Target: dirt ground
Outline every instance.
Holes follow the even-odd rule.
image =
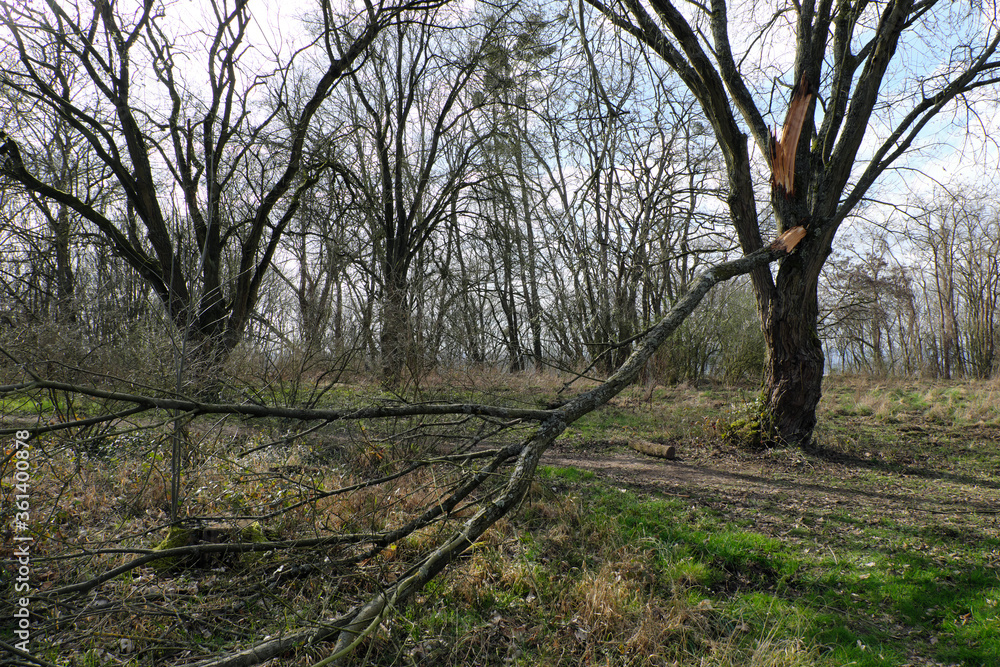
[[[753,523],[757,531],[781,538],[792,528],[831,516],[850,516],[868,525],[887,520],[905,524],[937,523],[947,530],[961,531],[968,518],[981,531],[985,522],[998,529],[996,517],[1000,509],[1000,487],[993,474],[976,475],[927,462],[889,463],[882,460],[787,451],[748,453],[725,448],[677,447],[677,459],[668,460],[645,455],[630,449],[598,442],[567,445],[558,443],[543,457],[543,464],[558,467],[572,467],[592,472],[605,482],[652,495],[689,499],[695,505],[711,507],[735,519]]]

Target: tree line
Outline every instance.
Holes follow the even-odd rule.
[[[190,26],[170,6],[147,1],[134,11],[99,2],[70,7],[53,2],[4,6],[3,133],[0,137],[4,226],[4,323],[56,322],[75,328],[83,350],[135,339],[143,321],[169,333],[167,347],[181,350],[194,377],[209,381],[238,348],[274,364],[283,358],[336,366],[347,359],[395,386],[440,364],[492,364],[514,370],[552,366],[610,373],[628,358],[636,339],[681,295],[705,262],[760,249],[768,235],[801,226],[808,232],[801,249],[775,272],[759,266],[745,286],[718,293],[702,324],[693,321],[664,349],[650,371],[671,380],[717,373],[746,378],[763,365],[762,421],[778,441],[808,441],[827,361],[819,332],[839,336],[825,347],[841,364],[883,365],[901,355],[900,370],[983,374],[992,350],[992,312],[984,301],[961,300],[953,260],[961,236],[919,223],[905,238],[941,254],[921,299],[939,324],[933,336],[903,340],[858,314],[867,301],[855,293],[875,268],[834,259],[821,304],[819,284],[839,231],[886,172],[900,166],[937,115],[988,100],[999,37],[983,8],[894,1],[887,4],[826,2],[748,19],[761,39],[733,45],[726,4],[698,5],[689,17],[668,2],[496,6],[481,12],[429,0],[351,10],[319,2],[290,38],[260,37],[268,20],[244,3],[210,2]],[[940,37],[916,62],[896,57],[913,46],[903,37],[924,29]],[[757,51],[784,38],[800,46],[780,63],[767,62]],[[890,128],[875,143],[865,142],[873,118]],[[757,313],[763,340],[751,335],[747,302]]]
[[[588,13],[517,10],[473,19],[439,7],[420,22],[398,23],[371,38],[355,38],[331,16],[304,18],[307,29],[322,35],[331,66],[302,58],[251,76],[240,61],[264,57],[245,42],[250,9],[236,7],[221,19],[204,67],[211,75],[203,88],[179,64],[185,43],[167,39],[155,16],[104,22],[109,59],[79,74],[72,60],[90,61],[87,49],[72,42],[50,44],[40,30],[53,17],[32,14],[38,33],[22,17],[16,28],[22,65],[3,74],[9,114],[3,267],[7,328],[60,324],[78,331],[82,347],[136,344],[139,330],[161,338],[163,326],[189,332],[194,350],[211,364],[222,363],[239,344],[271,359],[362,366],[391,384],[441,365],[487,364],[511,370],[596,367],[606,375],[627,358],[635,338],[677,300],[707,258],[721,258],[734,249],[723,228],[718,149],[694,104],[657,63],[629,52]],[[715,296],[714,312],[664,355],[659,372],[672,379],[697,378],[725,368],[729,357],[763,360],[762,343],[749,336],[737,351],[723,342],[753,324],[746,288]],[[125,70],[131,61],[151,65],[152,74],[132,93]],[[343,53],[359,52],[365,40],[363,63],[348,68]],[[718,316],[733,320],[728,331],[707,325]],[[133,44],[116,43],[115,32],[130,29]],[[757,371],[745,363],[729,370],[751,378]]]
[[[884,229],[872,228],[860,237],[855,253],[838,253],[830,262],[821,302],[827,307],[821,325],[832,366],[847,371],[880,375],[894,374],[938,378],[991,378],[997,371],[997,345],[1000,332],[997,327],[997,308],[1000,291],[1000,212],[994,199],[988,194],[964,190],[939,190],[925,202],[917,202],[908,212],[904,235],[887,233]]]

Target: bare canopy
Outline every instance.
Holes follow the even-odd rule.
[[[989,104],[1000,63],[995,54],[1000,41],[995,4],[902,0],[883,2],[827,0],[781,3],[753,34],[744,34],[755,19],[750,7],[741,7],[738,25],[724,0],[713,0],[708,4],[662,0],[586,0],[626,34],[663,60],[698,99],[725,157],[732,228],[744,252],[752,252],[762,246],[762,229],[773,219],[780,233],[799,224],[809,230],[794,258],[783,262],[775,276],[764,266],[751,274],[768,351],[760,428],[762,442],[809,443],[814,429],[825,361],[817,331],[817,283],[838,231],[878,179],[914,147],[918,138],[936,116],[956,104]],[[783,134],[775,151],[763,104],[774,71],[796,95],[790,96],[791,118],[802,118],[801,133]],[[776,177],[775,189],[755,175],[747,133]],[[870,132],[875,120],[890,127],[881,137]],[[770,59],[766,45],[787,56]],[[777,46],[793,36],[794,50]],[[769,201],[770,210],[760,211],[760,201]],[[734,32],[741,37],[734,49]]]

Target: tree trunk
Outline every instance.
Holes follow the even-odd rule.
[[[806,446],[811,443],[813,430],[817,422],[816,411],[820,399],[825,360],[818,332],[818,283],[820,272],[831,251],[832,232],[808,235],[797,248],[797,252],[781,261],[776,277],[772,280],[768,274],[755,274],[753,278],[760,297],[758,303],[767,352],[760,420],[761,444],[765,446],[797,445]],[[780,234],[810,219],[803,198],[786,197],[783,192],[772,188],[772,204]],[[803,180],[800,185],[804,190],[808,184]]]
[[[516,166],[521,188],[521,213],[525,227],[526,257],[521,251],[522,274],[527,267],[527,276],[522,278],[525,302],[532,341],[532,354],[536,371],[541,373],[544,369],[542,354],[542,333],[541,326],[542,308],[538,290],[537,261],[531,205],[531,194],[528,187],[528,179],[524,165],[523,152],[520,142],[521,134],[518,134],[518,144],[515,149]],[[521,250],[521,241],[518,235],[518,249]],[[518,129],[527,136],[527,130]]]
[[[410,345],[410,321],[408,307],[406,275],[396,275],[394,271],[386,280],[382,309],[382,328],[380,336],[380,347],[382,359],[381,368],[381,379],[383,386],[396,387],[402,383],[404,370]]]
[[[808,294],[794,295],[787,292],[771,300],[763,325],[764,334],[768,352],[766,364],[761,425],[764,445],[784,444],[808,445],[817,421],[816,410],[820,399],[825,360],[817,330],[817,305],[815,282]]]
[[[75,301],[75,279],[70,250],[71,228],[70,210],[66,205],[59,205],[57,218],[52,222],[53,240],[53,247],[56,264],[56,310],[55,315],[56,321],[74,325],[77,321]]]

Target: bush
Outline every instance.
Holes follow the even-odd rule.
[[[732,285],[728,284],[719,285],[658,351],[653,361],[653,376],[663,384],[677,384],[683,382],[697,382],[712,377],[731,383],[754,383],[761,382],[766,352],[752,291],[748,283]]]

